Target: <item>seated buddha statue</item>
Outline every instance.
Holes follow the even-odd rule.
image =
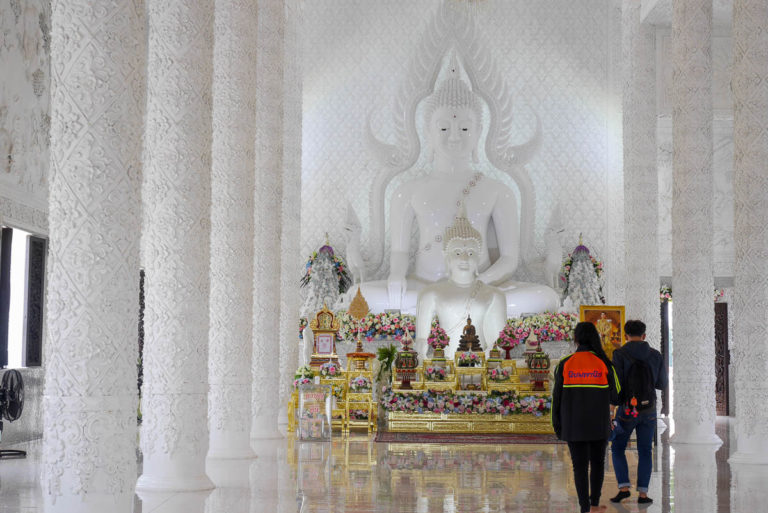
[[[418,297],[416,328],[416,349],[422,357],[426,356],[428,338],[431,326],[431,318],[438,317],[449,338],[449,343],[445,350],[446,357],[452,358],[462,342],[462,350],[487,350],[493,344],[506,321],[506,308],[504,295],[500,289],[483,283],[479,278],[479,256],[482,245],[482,236],[467,219],[464,204],[462,204],[453,224],[444,232],[442,252],[449,273],[447,277],[421,288]]]
[[[460,351],[482,351],[479,341],[479,338],[476,334],[476,330],[472,323],[471,317],[467,317],[467,323],[460,338],[458,349]]]
[[[521,230],[515,193],[505,184],[475,171],[471,164],[478,162],[477,150],[482,128],[482,108],[478,97],[454,71],[426,101],[424,129],[433,170],[428,174],[403,183],[392,194],[389,207],[390,267],[387,282],[365,282],[361,289],[374,310],[398,309],[407,313],[414,313],[419,292],[424,286],[448,277],[448,270],[442,251],[444,230],[450,225],[461,202],[466,205],[467,219],[483,236],[476,251],[480,281],[500,288],[504,291],[507,316],[558,309],[560,295],[549,286],[511,281],[511,277],[519,266]],[[492,262],[486,238],[494,235],[498,249],[498,257]],[[411,273],[412,235],[414,224],[418,227],[419,236]]]

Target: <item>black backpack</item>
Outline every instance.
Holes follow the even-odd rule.
[[[636,412],[638,410],[644,410],[655,405],[656,395],[652,371],[647,362],[633,358],[626,354],[631,363],[621,391],[621,401],[627,410],[631,409]]]

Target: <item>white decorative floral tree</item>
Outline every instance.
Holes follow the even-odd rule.
[[[576,309],[581,305],[595,305],[604,303],[602,292],[602,286],[600,278],[602,273],[602,264],[590,255],[589,249],[583,245],[580,237],[579,244],[565,262],[563,266],[563,272],[566,282],[565,294],[569,304]]]

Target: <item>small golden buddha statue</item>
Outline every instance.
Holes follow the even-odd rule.
[[[471,317],[467,317],[467,323],[463,330],[459,344],[459,351],[482,351],[479,340],[479,338],[476,334],[476,330],[471,321]]]

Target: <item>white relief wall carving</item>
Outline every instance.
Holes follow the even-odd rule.
[[[209,457],[231,455],[243,458],[250,453],[252,324],[253,298],[252,276],[253,268],[253,203],[255,115],[256,47],[256,11],[248,0],[215,3],[212,166],[211,213],[211,257],[209,363],[209,420],[211,435]]]
[[[52,172],[50,194],[50,247],[44,356],[46,370],[44,390],[43,491],[47,511],[104,511],[107,506],[119,512],[132,512],[136,465],[136,382],[140,200],[142,117],[144,104],[145,18],[143,1],[117,0],[108,7],[96,6],[88,0],[65,0],[54,3],[52,39]]]
[[[48,187],[50,113],[50,34],[51,2],[44,0],[26,0],[14,3],[6,2],[0,3],[0,70],[14,70],[0,76],[0,193],[30,207],[45,210]]]
[[[640,4],[634,0],[625,0],[622,4],[622,40],[624,71],[623,131],[625,204],[626,266],[626,298],[627,318],[632,319],[639,318],[646,323],[649,344],[658,348],[660,343],[658,248],[657,228],[658,224],[658,176],[656,156],[655,63],[655,30],[650,26],[640,24]]]
[[[714,397],[715,377],[713,372],[702,372],[703,366],[714,361],[714,326],[712,248],[712,208],[713,198],[712,147],[711,58],[712,0],[692,0],[674,3],[672,32],[673,86],[673,140],[674,144],[673,167],[672,246],[675,346],[674,389],[675,442],[702,443],[719,441],[714,432],[715,410]]]
[[[148,4],[149,27],[148,78],[143,197],[142,262],[146,272],[146,295],[143,406],[144,417],[141,433],[141,447],[144,454],[144,472],[136,486],[142,489],[193,489],[210,486],[204,470],[204,460],[208,447],[208,428],[200,420],[201,412],[207,412],[208,379],[210,183],[212,54],[213,44],[213,0],[186,2],[179,0],[151,0]]]
[[[541,148],[527,166],[535,188],[536,208],[533,255],[543,252],[543,234],[556,204],[561,207],[570,239],[562,241],[564,246],[575,245],[577,234],[582,230],[589,245],[607,266],[609,281],[618,274],[623,260],[622,228],[615,221],[622,195],[620,158],[615,153],[615,126],[620,109],[620,90],[614,83],[618,59],[611,48],[618,46],[620,17],[612,2],[556,2],[538,3],[492,0],[471,8],[510,89],[514,115],[512,145],[529,140],[540,117],[543,135]],[[347,0],[310,2],[306,7],[307,24],[304,69],[303,165],[302,178],[302,254],[308,254],[322,243],[325,230],[330,232],[332,243],[343,251],[342,231],[347,200],[351,202],[363,226],[363,256],[370,261],[377,257],[370,249],[383,243],[372,239],[368,211],[369,191],[381,169],[365,146],[363,129],[372,108],[372,124],[379,138],[395,140],[388,103],[395,97],[428,22],[441,3],[397,1],[373,4]],[[424,151],[413,170],[400,176],[404,181],[430,168]],[[480,171],[498,173],[480,164]],[[606,289],[620,290],[609,283]],[[332,207],[327,198],[337,199]]]
[[[252,438],[274,437],[279,435],[277,429],[278,412],[285,408],[285,404],[278,401],[274,394],[264,393],[279,383],[281,368],[279,364],[280,344],[280,305],[281,267],[280,235],[282,199],[282,182],[283,154],[282,150],[283,128],[283,50],[284,12],[282,2],[258,2],[257,25],[257,69],[265,71],[256,74],[256,133],[255,140],[254,233],[253,324],[252,391]]]
[[[768,399],[768,386],[765,379],[768,359],[768,281],[765,262],[768,255],[768,205],[765,200],[768,183],[765,167],[768,156],[768,90],[765,86],[768,81],[768,33],[765,29],[768,24],[768,5],[758,0],[735,0],[734,5],[734,72],[733,81],[734,105],[734,184],[736,213],[735,238],[736,267],[733,309],[735,332],[731,346],[732,366],[737,369],[735,384],[737,420],[736,424],[737,454],[731,461],[768,463],[768,416],[763,408],[756,408],[755,403]],[[742,469],[741,476],[737,475],[743,487],[748,481],[749,471]]]
[[[301,276],[302,267],[300,247],[302,205],[298,199],[301,190],[302,140],[302,79],[301,52],[302,2],[286,0],[284,21],[283,104],[283,159],[281,212],[281,236],[280,332],[280,405],[286,404],[292,385],[293,375],[298,365],[299,346],[297,332],[297,323],[301,301],[296,279]]]

